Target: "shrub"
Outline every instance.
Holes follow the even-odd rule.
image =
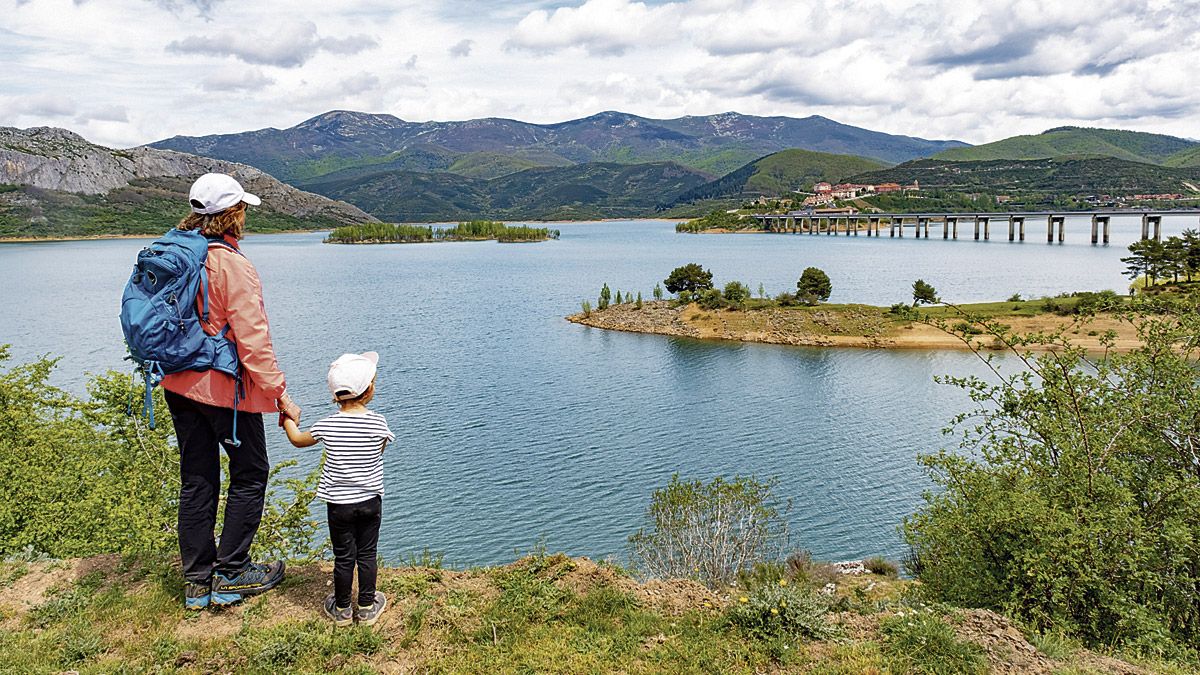
[[[592,310],[591,303],[587,300],[583,300],[581,303],[581,310],[585,317],[590,317]]]
[[[863,561],[865,568],[870,572],[877,575],[895,578],[899,576],[899,568],[897,564],[882,557],[877,556],[868,558]]]
[[[725,285],[723,293],[724,297],[731,305],[741,307],[750,297],[750,290],[746,285],[736,281],[731,281]]]
[[[918,577],[935,598],[958,605],[989,608],[1008,613],[1035,630],[1063,629],[1090,645],[1115,645],[1142,652],[1170,655],[1200,641],[1200,547],[1200,482],[1191,448],[1200,447],[1200,384],[1195,371],[1200,314],[1184,312],[1163,317],[1134,317],[1143,345],[1134,351],[1091,361],[1083,350],[1060,339],[1057,351],[1023,358],[1022,372],[992,382],[971,378],[943,379],[964,389],[981,407],[957,418],[963,424],[962,453],[945,451],[921,458],[939,489],[928,493],[924,507],[905,521],[904,535],[920,562]]]
[[[771,494],[776,481],[761,482],[752,477],[737,477],[728,481],[720,476],[709,483],[698,481],[684,482],[675,474],[667,486],[653,493],[647,515],[649,523],[630,537],[634,566],[645,575],[664,578],[678,577],[695,579],[713,588],[727,585],[734,581],[739,573],[778,555],[787,541],[787,527],[784,515],[790,504],[781,509],[775,504]]]
[[[785,307],[798,305],[799,303],[796,293],[782,292],[775,297],[775,302],[781,306]]]
[[[727,612],[727,617],[731,624],[760,640],[769,640],[779,638],[804,639],[825,639],[837,636],[837,631],[825,620],[829,607],[825,599],[808,589],[791,584],[784,578],[777,583],[763,585],[734,598]]]
[[[603,310],[607,308],[610,304],[612,299],[612,294],[607,284],[603,284],[603,285],[599,295],[597,305],[598,309]]]
[[[1014,293],[1006,300],[1009,302],[1021,302],[1022,300],[1020,293]]]
[[[720,291],[716,289],[708,289],[698,294],[696,301],[701,307],[712,310],[719,309],[727,305],[727,304]]]
[[[653,290],[653,296],[655,300],[662,300],[664,295],[662,286],[657,282]]]
[[[39,553],[61,558],[110,553],[138,553],[174,551],[176,544],[177,499],[179,487],[178,456],[169,415],[159,389],[154,392],[155,414],[160,423],[151,431],[140,416],[127,414],[131,400],[139,406],[144,386],[115,371],[93,377],[88,386],[90,397],[84,401],[47,383],[56,362],[51,358],[0,370],[0,479],[6,494],[0,501],[0,556]],[[316,541],[317,525],[309,513],[318,474],[314,473],[303,479],[283,479],[273,474],[261,529],[255,541],[255,554],[265,551],[303,558],[319,555],[325,543]],[[9,361],[8,348],[0,345],[0,367]]]
[[[894,671],[900,673],[927,673],[933,675],[954,675],[972,673],[983,674],[987,672],[987,664],[981,647],[972,643],[958,640],[952,628],[928,608],[910,608],[898,612],[881,623],[881,631],[884,636],[884,653],[890,657]]]

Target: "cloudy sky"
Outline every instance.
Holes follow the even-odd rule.
[[[656,118],[732,111],[756,115],[821,116],[886,132],[980,143],[1066,124],[1123,128],[1200,138],[1200,0],[1136,2],[1116,0],[688,0],[661,3],[624,0],[397,2],[381,0],[0,0],[0,126],[67,126],[98,143],[124,147],[168,137],[287,127],[330,109],[384,112],[417,121],[499,116],[546,124],[613,109]]]

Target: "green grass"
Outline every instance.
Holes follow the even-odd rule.
[[[816,563],[765,566],[745,576],[730,608],[696,608],[670,614],[638,598],[625,578],[604,567],[558,555],[534,554],[505,566],[453,572],[426,568],[382,569],[380,588],[391,597],[391,610],[377,626],[336,629],[320,616],[317,599],[327,593],[328,571],[299,566],[289,574],[289,583],[236,609],[190,617],[182,608],[182,581],[175,563],[155,558],[123,561],[76,578],[72,568],[61,568],[61,583],[34,609],[14,617],[6,605],[0,617],[12,630],[0,630],[0,660],[6,672],[31,673],[81,672],[373,673],[403,667],[415,672],[456,673],[729,673],[796,672],[843,674],[870,672],[911,673],[979,673],[980,649],[955,637],[951,608],[911,608],[902,598],[912,582],[870,576],[840,580],[839,597],[824,600],[812,594],[827,581],[805,570]],[[857,614],[880,614],[883,628],[824,640],[838,632],[827,605],[852,606]],[[1068,669],[1086,653],[1062,636],[1034,636],[1035,645]],[[1184,673],[1190,665],[1153,662],[1153,672]],[[27,563],[42,572],[57,569],[49,563]]]

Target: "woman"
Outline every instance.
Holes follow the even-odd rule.
[[[262,517],[269,470],[262,413],[276,411],[299,422],[300,410],[286,393],[286,382],[274,355],[258,274],[238,248],[245,226],[246,206],[261,204],[260,198],[246,192],[232,176],[210,173],[197,179],[190,190],[191,213],[178,224],[179,229],[198,230],[210,239],[206,264],[208,280],[208,320],[201,325],[212,336],[227,328],[226,336],[235,345],[241,368],[241,391],[235,379],[217,370],[185,371],[166,376],[162,382],[180,448],[181,483],[178,528],[183,573],[186,581],[185,604],[190,610],[239,602],[243,597],[267,591],[283,580],[283,562],[251,563],[249,551]],[[220,447],[228,454],[230,482],[219,546],[214,542],[214,529],[221,486]]]

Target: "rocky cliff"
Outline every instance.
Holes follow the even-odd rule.
[[[98,146],[65,129],[42,127],[23,129],[0,127],[0,183],[84,196],[104,196],[148,180],[171,185],[167,192],[179,194],[181,215],[186,211],[186,186],[195,177],[207,172],[222,172],[235,176],[249,191],[263,198],[263,210],[322,225],[327,223],[354,224],[377,220],[355,206],[294,188],[253,167],[222,160],[145,147],[119,150]],[[43,213],[35,217],[53,219],[53,213]],[[27,203],[30,195],[27,190],[24,198]]]

